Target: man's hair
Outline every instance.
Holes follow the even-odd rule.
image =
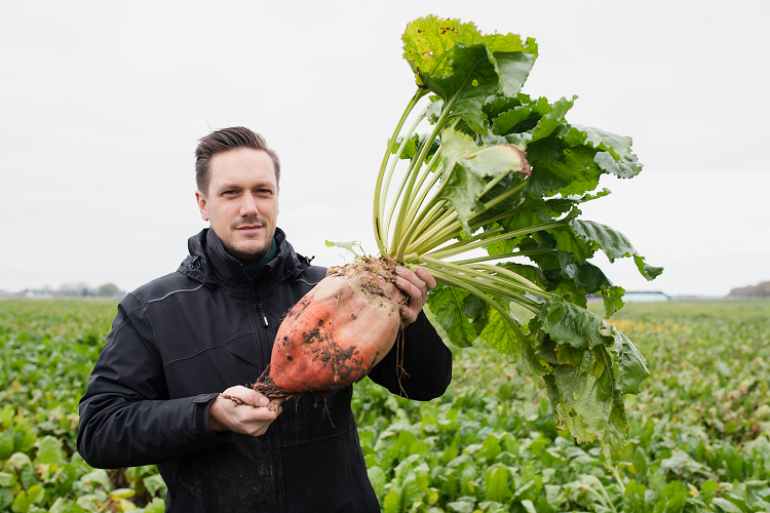
[[[272,158],[277,185],[280,179],[280,161],[275,151],[269,148],[264,138],[259,134],[245,127],[230,127],[215,131],[200,139],[199,144],[195,151],[196,161],[196,179],[198,190],[207,196],[210,179],[209,172],[210,159],[217,154],[240,148],[250,148],[264,151]]]

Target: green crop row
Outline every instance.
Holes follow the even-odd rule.
[[[653,377],[645,382],[641,395],[626,398],[630,442],[614,462],[616,476],[601,464],[598,445],[578,445],[558,428],[547,399],[533,380],[513,372],[514,365],[484,346],[455,350],[454,380],[445,397],[425,403],[401,399],[366,380],[357,385],[354,401],[361,442],[372,483],[385,512],[554,512],[558,511],[643,512],[717,511],[728,512],[770,511],[770,302],[754,301],[727,303],[676,303],[664,305],[629,305],[613,319],[648,358]],[[0,311],[0,513],[110,511],[162,512],[165,487],[154,466],[107,471],[92,469],[76,454],[77,405],[115,312],[115,302],[2,301]]]

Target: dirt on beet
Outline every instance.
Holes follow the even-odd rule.
[[[299,301],[286,315],[276,336],[269,373],[263,374],[253,388],[270,398],[285,398],[299,396],[309,392],[332,391],[344,388],[366,376],[371,370],[390,350],[396,342],[403,327],[399,308],[409,300],[396,286],[395,262],[388,259],[364,257],[360,262],[329,268],[325,279]],[[399,381],[404,376],[402,364],[403,348],[398,346],[399,360]]]

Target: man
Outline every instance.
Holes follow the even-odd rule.
[[[295,252],[277,225],[280,161],[259,135],[241,126],[220,130],[202,138],[196,152],[197,201],[202,216],[211,226],[188,240],[189,254],[177,271],[146,284],[124,298],[80,404],[78,451],[93,467],[115,468],[156,463],[168,487],[166,511],[191,513],[288,512],[372,512],[380,510],[367,475],[350,404],[352,386],[321,399],[309,396],[281,405],[242,385],[255,382],[269,364],[272,344],[283,314],[324,277],[326,272]],[[451,355],[422,312],[428,290],[436,285],[429,273],[399,268],[397,284],[410,298],[401,312],[405,328],[404,368],[411,377],[402,380],[404,390],[411,399],[428,400],[442,395],[451,380]],[[398,354],[393,350],[370,372],[370,378],[395,393],[401,393],[396,376]],[[220,396],[222,391],[248,404],[240,406]]]

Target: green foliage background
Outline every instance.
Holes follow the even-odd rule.
[[[579,445],[557,428],[546,395],[531,378],[518,376],[502,356],[483,345],[455,350],[454,381],[445,397],[426,403],[403,400],[366,380],[355,387],[354,406],[371,481],[385,512],[533,512],[580,511],[641,512],[716,511],[731,512],[770,511],[770,300],[722,302],[684,302],[628,305],[611,321],[634,341],[647,358],[653,377],[643,382],[640,395],[626,397],[630,442],[614,459],[620,482],[601,465],[599,444]],[[115,313],[115,301],[1,301],[0,306],[0,512],[35,512],[130,511],[163,512],[165,488],[153,466],[105,471],[92,469],[74,452],[78,402]],[[600,313],[603,305],[589,305]]]

